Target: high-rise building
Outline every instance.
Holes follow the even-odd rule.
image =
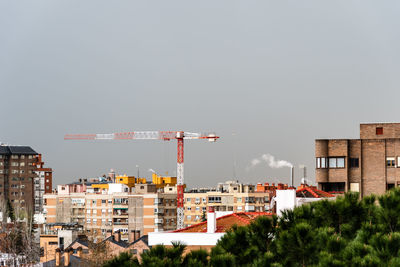
[[[44,163],[42,160],[42,156],[43,155],[40,154],[36,155],[37,160],[36,165],[37,169],[36,170],[36,176],[34,179],[34,211],[36,214],[44,212],[43,211],[43,197],[44,193],[51,193],[52,191],[52,169],[50,168],[46,168],[44,167]]]
[[[34,195],[33,179],[36,177],[36,165],[38,153],[28,146],[14,146],[0,145],[0,205],[0,210],[9,201],[18,210],[22,209],[28,212],[33,211]]]
[[[360,192],[362,196],[368,195],[373,193],[378,194],[383,194],[389,189],[400,185],[400,123],[371,123],[367,124],[360,124],[360,139],[316,139],[315,144],[316,170],[315,174],[319,189],[329,192],[336,193],[342,193],[350,191]]]

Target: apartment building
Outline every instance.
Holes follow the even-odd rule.
[[[360,139],[316,139],[315,144],[316,170],[315,173],[319,189],[329,192],[336,193],[341,193],[351,191],[360,192],[361,196],[372,194],[384,194],[386,190],[400,185],[400,123],[368,123],[364,124],[360,124]]]
[[[34,208],[34,193],[33,180],[36,176],[36,168],[35,163],[38,161],[36,157],[38,153],[28,146],[14,146],[0,145],[0,202],[6,203],[8,200],[17,210],[22,209],[28,211],[32,211]]]
[[[120,231],[122,240],[129,240],[133,233],[137,233],[141,236],[154,231],[167,231],[176,229],[176,187],[167,187],[159,189],[153,184],[138,184],[134,187],[130,189],[127,185],[121,184],[109,183],[108,188],[98,192],[90,191],[91,185],[58,185],[58,193],[44,194],[46,223],[73,222],[83,225],[87,235],[101,238],[105,238],[108,232]]]
[[[43,197],[44,193],[51,193],[52,191],[52,172],[53,172],[51,168],[46,168],[44,167],[44,163],[42,160],[42,156],[43,155],[40,154],[36,155],[37,162],[35,163],[36,167],[36,177],[34,177],[34,213],[36,214],[43,213]]]
[[[226,181],[228,182],[218,184],[217,188],[207,188],[193,189],[188,192],[184,193],[184,222],[185,226],[190,226],[198,223],[205,219],[205,215],[209,207],[213,207],[216,212],[263,212],[270,211],[270,201],[275,191],[274,188],[262,187],[264,189],[259,191],[255,185],[247,184],[243,184],[231,181]]]

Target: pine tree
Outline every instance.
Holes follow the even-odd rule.
[[[12,222],[15,222],[15,214],[14,209],[9,199],[7,201],[7,206],[6,210],[7,216],[8,217],[10,218]]]

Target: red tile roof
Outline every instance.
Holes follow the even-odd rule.
[[[335,196],[329,193],[318,189],[314,186],[309,186],[305,184],[303,184],[299,186],[296,192],[296,197],[316,198],[328,198],[333,197]]]
[[[218,233],[226,232],[228,230],[234,225],[240,226],[244,226],[249,224],[253,221],[260,216],[272,216],[272,213],[262,212],[242,212],[238,213],[234,213],[223,216],[216,219],[217,224],[216,231]],[[207,221],[205,221],[185,228],[173,231],[175,234],[180,232],[185,233],[196,232],[200,233],[203,232],[207,232]]]

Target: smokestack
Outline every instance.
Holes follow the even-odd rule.
[[[291,166],[291,186],[294,187],[294,166]]]

